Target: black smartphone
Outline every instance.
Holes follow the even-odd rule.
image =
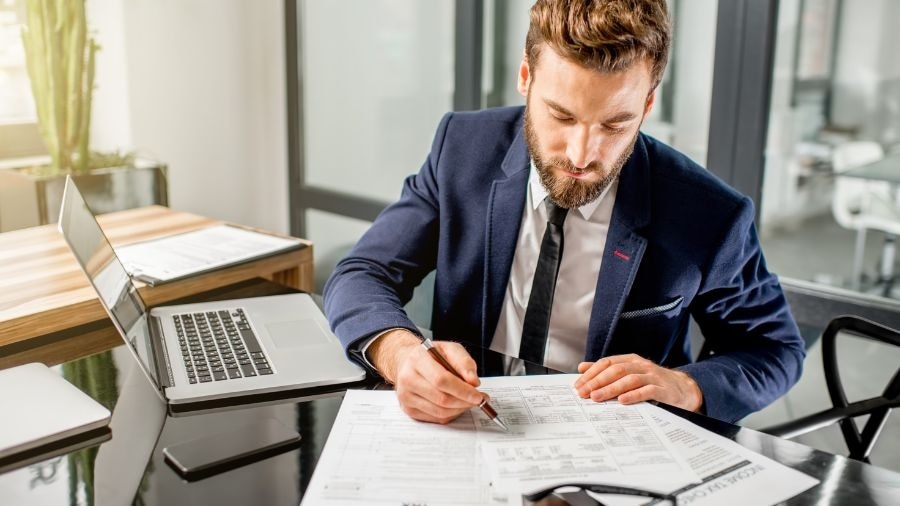
[[[168,446],[163,449],[164,459],[168,465],[187,481],[194,481],[268,458],[298,447],[301,439],[300,434],[275,419],[267,418],[223,432],[209,435]]]

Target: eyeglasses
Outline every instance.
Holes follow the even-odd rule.
[[[642,489],[611,485],[578,483],[557,485],[528,494],[522,496],[524,506],[604,506],[601,502],[587,492],[603,494],[625,495],[643,497],[664,501],[676,506],[677,502],[675,494],[669,494]]]

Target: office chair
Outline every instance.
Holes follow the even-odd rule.
[[[822,347],[823,361],[826,383],[833,407],[795,420],[761,430],[769,434],[788,439],[834,424],[838,423],[849,451],[849,458],[869,463],[869,456],[892,409],[900,406],[900,366],[880,396],[848,403],[839,374],[835,341],[838,333],[844,332],[890,345],[900,347],[900,331],[854,316],[841,316],[830,321],[822,336]],[[858,428],[855,418],[870,415],[861,432]]]
[[[886,234],[879,275],[888,284],[893,275],[894,247],[895,236],[900,235],[900,212],[890,183],[883,181],[874,181],[841,176],[845,171],[880,160],[884,155],[881,145],[873,141],[852,141],[836,146],[832,155],[832,167],[836,176],[834,194],[832,200],[832,214],[839,225],[857,232],[851,283],[853,289],[859,290],[862,277],[866,230],[879,230]],[[888,287],[885,295],[889,294],[890,287]]]

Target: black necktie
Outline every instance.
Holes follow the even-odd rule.
[[[548,222],[543,237],[527,308],[524,319],[519,358],[537,364],[543,364],[545,350],[547,341],[552,304],[558,272],[563,251],[563,226],[568,210],[557,206],[547,198],[545,202],[548,213]]]

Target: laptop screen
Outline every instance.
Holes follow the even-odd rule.
[[[92,284],[115,325],[123,336],[146,372],[158,388],[160,384],[153,359],[146,307],[131,279],[116,256],[108,240],[70,176],[67,178],[58,226],[74,255]]]

